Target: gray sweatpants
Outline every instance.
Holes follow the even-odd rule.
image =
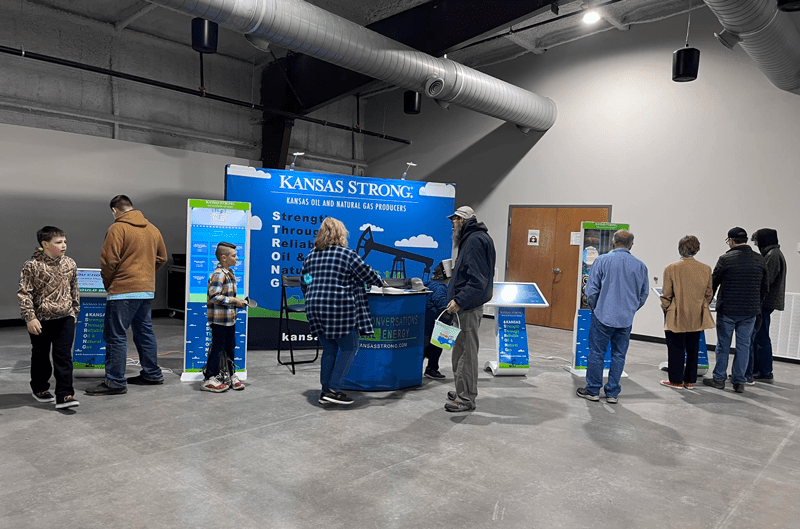
[[[458,320],[461,326],[461,330],[452,349],[452,365],[455,381],[455,390],[460,401],[466,404],[471,404],[474,408],[477,395],[479,341],[478,332],[483,313],[483,305],[474,309],[458,311]]]

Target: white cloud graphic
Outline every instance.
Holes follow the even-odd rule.
[[[371,228],[372,233],[373,232],[381,232],[385,231],[384,229],[369,223],[367,223],[362,225],[359,229],[361,232],[365,231],[368,227]]]
[[[231,164],[228,168],[228,174],[231,174],[239,176],[245,176],[269,179],[271,179],[271,174],[265,171],[255,168],[247,166],[243,166]]]
[[[250,229],[255,231],[260,230],[262,229],[263,225],[262,220],[257,216],[253,215],[250,220]]]
[[[421,233],[420,235],[411,237],[407,239],[403,239],[394,243],[398,247],[434,248],[438,248],[438,242],[436,241],[430,236]]]
[[[424,187],[420,188],[419,193],[420,196],[429,196],[440,197],[455,198],[455,188],[453,185],[440,183],[428,182]]]

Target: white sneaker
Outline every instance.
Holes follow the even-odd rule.
[[[223,392],[229,389],[229,386],[220,381],[219,376],[213,376],[206,380],[201,383],[200,389],[205,391],[216,392]]]
[[[231,383],[230,388],[234,390],[244,390],[245,386],[240,380],[236,374],[233,374],[231,378]]]

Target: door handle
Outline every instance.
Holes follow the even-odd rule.
[[[554,268],[553,271],[553,273],[557,275],[561,273],[561,270],[558,268]]]

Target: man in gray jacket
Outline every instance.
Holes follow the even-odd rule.
[[[767,383],[773,383],[773,361],[772,346],[769,334],[771,315],[774,310],[783,311],[784,307],[786,277],[787,271],[785,259],[781,251],[776,230],[769,228],[762,228],[753,234],[751,240],[755,242],[765,260],[767,272],[768,292],[762,304],[761,315],[761,326],[756,331],[751,347],[750,359],[746,375],[748,383],[757,380]]]

